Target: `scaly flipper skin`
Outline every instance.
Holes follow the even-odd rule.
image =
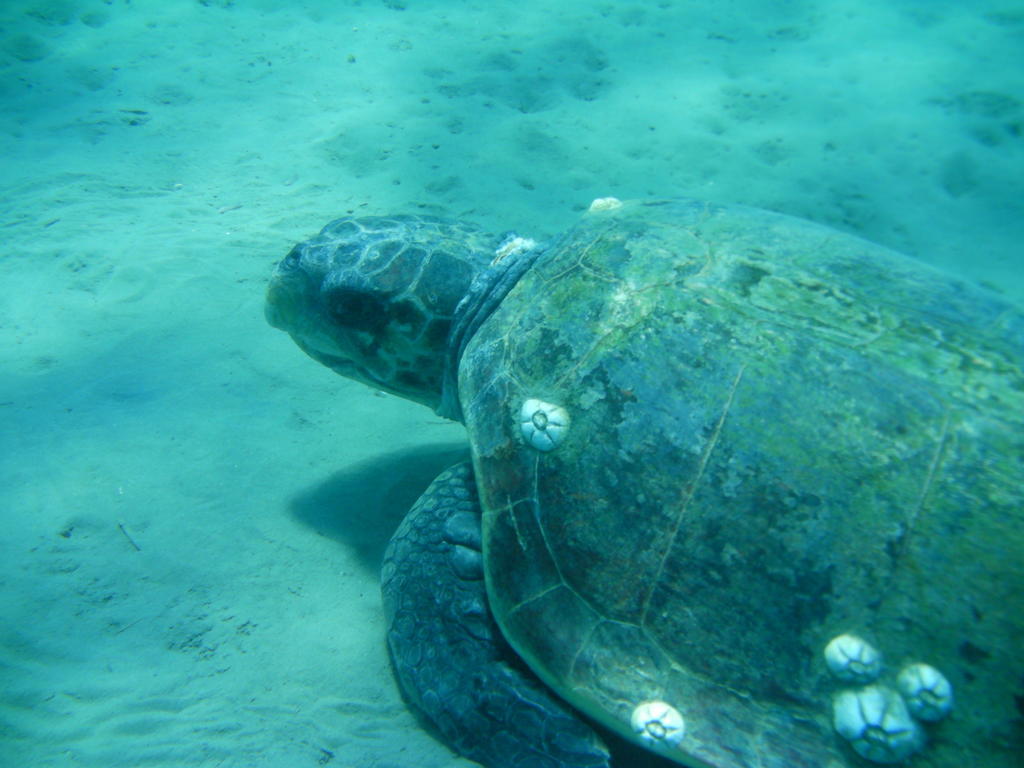
[[[600,768],[609,766],[607,751],[592,730],[526,672],[508,662],[514,658],[488,612],[480,549],[480,516],[472,466],[466,462],[443,472],[428,488],[406,516],[387,547],[382,570],[382,588],[392,662],[406,697],[438,730],[448,745],[463,755],[490,768]]]

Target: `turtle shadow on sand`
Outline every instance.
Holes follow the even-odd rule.
[[[353,465],[344,466],[315,485],[299,493],[289,502],[289,510],[297,519],[321,535],[343,543],[355,553],[361,565],[375,575],[379,572],[384,551],[391,536],[410,507],[440,471],[469,457],[469,446],[446,442],[378,454]]]

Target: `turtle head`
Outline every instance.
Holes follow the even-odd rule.
[[[343,376],[438,409],[440,403],[449,335],[456,308],[477,275],[486,269],[494,254],[495,238],[461,222],[421,216],[386,217],[342,218],[329,223],[316,237],[295,246],[276,268],[268,288],[265,314],[270,324],[289,333],[304,352]]]

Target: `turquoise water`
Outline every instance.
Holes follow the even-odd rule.
[[[1024,7],[1014,2],[559,2],[290,2],[207,0],[5,1],[0,8],[0,224],[0,525],[0,766],[467,766],[428,736],[405,709],[388,671],[377,582],[379,559],[392,529],[422,488],[463,450],[463,430],[416,406],[343,380],[310,361],[262,320],[263,289],[275,260],[330,219],[348,213],[428,212],[544,239],[570,225],[594,197],[684,196],[771,208],[853,232],[1024,301]]]

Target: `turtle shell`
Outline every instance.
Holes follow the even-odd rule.
[[[471,340],[460,365],[459,386],[483,507],[486,578],[492,609],[508,640],[542,679],[578,708],[632,739],[652,741],[679,764],[720,768],[816,768],[871,765],[839,721],[844,694],[859,687],[831,673],[823,652],[831,638],[846,634],[864,639],[883,659],[861,679],[889,695],[901,668],[919,661],[942,673],[956,694],[956,713],[936,723],[914,723],[916,766],[1009,768],[1020,759],[1024,621],[1024,314],[997,297],[853,236],[775,213],[684,201],[652,201],[594,210],[543,254]],[[634,732],[630,719],[643,702],[665,702],[682,716],[678,744]]]

